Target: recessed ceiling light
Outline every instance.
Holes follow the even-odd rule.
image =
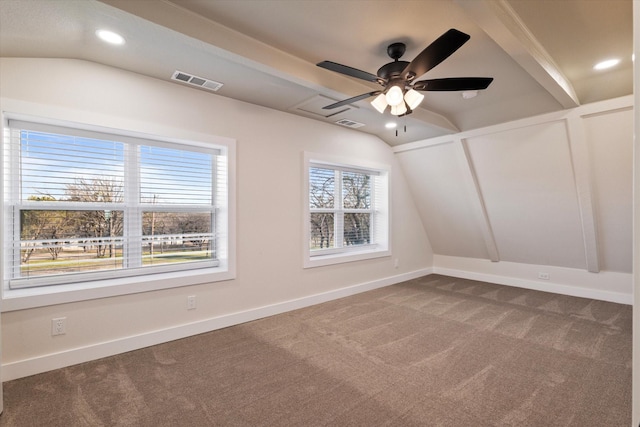
[[[121,45],[125,43],[125,39],[120,35],[114,32],[107,30],[97,30],[96,35],[102,40],[108,43],[116,45]]]
[[[610,68],[615,66],[619,64],[621,60],[617,59],[610,59],[599,62],[592,68],[595,70],[602,70]]]
[[[385,124],[385,127],[389,129],[392,129],[396,127],[398,125],[394,122],[389,122]]]

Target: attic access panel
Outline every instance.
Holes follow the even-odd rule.
[[[358,108],[350,105],[346,105],[340,108],[329,110],[323,108],[325,106],[335,102],[335,100],[321,95],[317,95],[292,107],[291,110],[309,116],[328,118]]]

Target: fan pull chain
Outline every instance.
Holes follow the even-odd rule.
[[[407,131],[406,116],[405,114],[403,117],[404,123],[403,128],[404,126],[404,133],[408,132]],[[395,132],[395,136],[398,137],[399,135],[398,130],[396,127]]]

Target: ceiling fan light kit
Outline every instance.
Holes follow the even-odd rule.
[[[423,75],[446,59],[470,39],[470,36],[456,29],[450,29],[429,45],[415,58],[410,62],[398,60],[406,51],[406,46],[402,43],[394,43],[388,46],[387,53],[394,61],[384,65],[378,70],[376,75],[344,65],[329,61],[321,61],[317,66],[352,77],[380,84],[384,88],[380,91],[376,91],[360,95],[323,107],[323,109],[332,109],[362,100],[372,96],[377,96],[371,103],[374,108],[382,114],[388,105],[391,106],[391,114],[396,116],[409,114],[420,105],[425,96],[417,91],[475,91],[485,89],[491,84],[494,78],[476,77],[463,77],[432,79],[417,81],[413,80]]]
[[[399,116],[404,114],[408,111],[406,106],[404,102],[401,102],[400,104],[391,107],[391,114],[394,115]]]
[[[371,102],[372,106],[378,111],[382,114],[385,110],[388,105],[385,94],[381,93]]]
[[[413,110],[418,107],[424,98],[424,95],[415,90],[411,88],[406,93],[404,97],[404,99],[411,110]]]
[[[386,92],[386,100],[388,104],[392,107],[400,105],[403,101],[403,93],[402,89],[398,86],[393,86]]]

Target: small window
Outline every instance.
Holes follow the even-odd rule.
[[[224,147],[212,147],[201,144],[186,144],[21,121],[10,120],[4,139],[4,236],[5,290],[67,284],[188,270],[215,269],[227,264],[227,218],[220,218],[228,211],[227,160]]]
[[[389,249],[388,180],[388,168],[352,163],[329,161],[324,157],[307,154],[305,160],[306,205],[305,214],[305,267],[310,267],[390,255]]]

